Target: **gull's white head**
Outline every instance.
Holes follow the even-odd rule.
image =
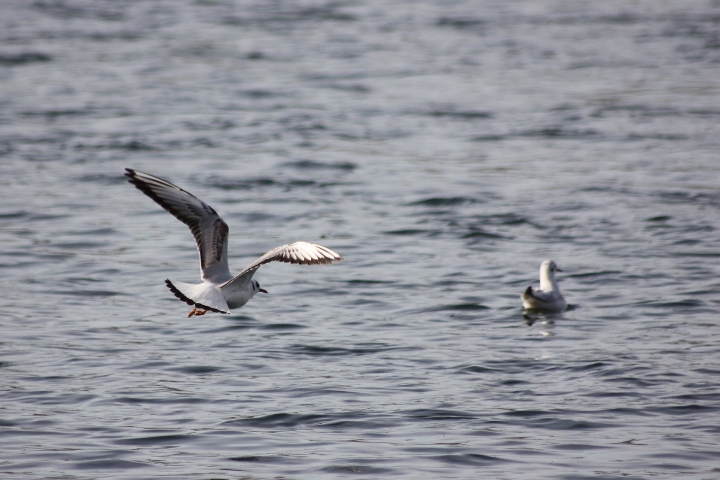
[[[558,288],[556,283],[555,276],[555,272],[562,271],[556,264],[553,260],[546,260],[541,263],[540,269],[540,290],[550,290]]]
[[[256,293],[260,292],[264,293],[268,293],[265,289],[261,288],[259,282],[255,281],[257,280],[252,280],[251,282],[252,292],[253,297]]]

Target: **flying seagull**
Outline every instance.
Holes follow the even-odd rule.
[[[328,265],[343,259],[339,254],[323,246],[302,241],[276,247],[269,251],[253,262],[235,276],[230,274],[227,253],[229,228],[213,208],[193,195],[171,183],[152,175],[128,168],[126,168],[126,176],[130,178],[129,182],[190,228],[196,242],[199,253],[202,283],[198,284],[190,284],[166,280],[166,285],[176,297],[194,307],[188,316],[203,315],[209,311],[229,314],[231,309],[238,308],[245,304],[258,292],[268,293],[252,278],[256,270],[264,264],[275,261],[294,264],[315,265]]]
[[[556,271],[563,271],[551,260],[544,260],[540,267],[540,289],[535,289],[530,286],[521,295],[524,308],[551,313],[558,313],[563,311],[567,306],[554,275]]]

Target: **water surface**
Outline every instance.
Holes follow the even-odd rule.
[[[0,474],[9,478],[529,478],[715,478],[720,476],[720,330],[720,157],[720,3],[711,1],[660,2],[582,1],[293,2],[44,0],[6,4],[0,19],[0,278]],[[276,245],[301,239],[321,243],[346,256],[336,267],[264,266],[255,277],[270,293],[229,314],[186,319],[188,308],[164,287],[164,278],[189,282],[198,279],[195,245],[187,229],[124,180],[125,166],[154,173],[187,189],[214,206],[230,226],[230,265],[236,271]],[[572,309],[560,316],[523,316],[519,293],[536,282],[539,263],[551,257],[564,269],[559,282]]]

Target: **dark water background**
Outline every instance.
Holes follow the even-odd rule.
[[[369,1],[325,2],[8,0],[0,10],[0,478],[207,478],[573,478],[720,478],[720,1]],[[187,307],[168,293],[163,280],[197,281],[197,259],[191,235],[185,227],[124,181],[124,166],[149,171],[183,186],[216,207],[230,226],[231,268],[236,271],[275,245],[302,239],[322,243],[346,256],[336,267],[265,266],[255,276],[270,292],[231,314],[186,319]],[[559,279],[572,310],[555,317],[524,318],[518,294],[537,279],[538,265],[552,257],[564,270]]]

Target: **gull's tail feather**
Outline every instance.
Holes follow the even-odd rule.
[[[181,282],[173,282],[166,278],[166,285],[176,297],[190,305],[203,309],[219,313],[229,314],[230,310],[224,298],[215,285],[209,283],[205,283],[194,285]]]

